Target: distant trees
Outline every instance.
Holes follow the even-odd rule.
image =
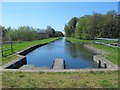
[[[113,9],[112,11],[108,11],[106,14],[94,13],[92,14],[94,15],[87,15],[83,16],[76,20],[77,22],[78,20],[78,22],[74,24],[74,27],[75,28],[71,28],[71,26],[73,26],[73,24],[69,24],[74,22],[71,22],[74,21],[73,18],[69,20],[68,24],[66,24],[64,28],[65,32],[65,35],[68,37],[72,37],[82,39],[93,39],[97,37],[98,39],[98,37],[101,38],[99,37],[108,38],[118,38],[119,36],[118,23],[118,19],[120,16],[120,15],[117,14],[117,11],[116,13]]]
[[[60,37],[58,36],[62,37],[65,35],[60,31],[55,31],[55,37]]]
[[[45,30],[49,37],[54,37],[55,35],[55,31],[51,26],[47,26],[46,30]]]
[[[21,26],[16,29],[10,27],[6,28],[2,26],[0,26],[0,27],[2,30],[2,40],[5,41],[25,41],[38,40],[47,38],[52,37],[57,37],[64,36],[62,32],[58,31],[56,31],[50,26],[49,26],[45,29],[36,29],[32,27],[26,26]]]
[[[64,28],[66,36],[74,37],[74,35],[75,29],[79,19],[76,17],[75,17],[71,18],[71,20],[67,23],[69,24],[66,24]]]

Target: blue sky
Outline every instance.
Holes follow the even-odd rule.
[[[16,28],[20,26],[26,25],[31,26],[37,28],[42,28],[40,29],[47,28],[45,27],[49,25],[51,26],[56,30],[60,30],[61,32],[64,28],[64,26],[70,19],[71,18],[75,16],[78,17],[80,17],[87,14],[92,14],[94,12],[102,13],[103,14],[110,10],[114,10],[118,11],[118,3],[116,2],[102,2],[104,3],[98,2],[64,2],[63,3],[61,2],[27,2],[6,2],[2,3],[2,25],[6,27],[10,26],[14,28]]]

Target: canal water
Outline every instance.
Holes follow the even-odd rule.
[[[90,52],[90,51],[85,48],[84,47],[83,45],[79,44],[72,43],[68,41],[64,38],[57,40],[53,42],[38,48],[26,55],[27,59],[27,64],[31,64],[37,67],[47,67],[51,69],[53,64],[53,61],[57,58],[63,58],[65,61],[65,69],[73,69],[88,68],[96,68],[97,66],[97,65],[92,59],[92,57],[94,54]]]

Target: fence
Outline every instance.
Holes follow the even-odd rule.
[[[14,52],[13,49],[13,42],[2,42],[1,44],[0,42],[1,48],[1,53],[3,57],[7,55],[6,53],[9,51],[9,52],[13,53]],[[9,53],[8,52],[8,54],[9,54]]]

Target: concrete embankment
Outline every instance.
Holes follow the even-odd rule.
[[[2,66],[3,69],[17,69],[28,62],[26,62],[26,57],[21,55],[17,55],[20,57]]]
[[[84,47],[88,49],[92,52],[96,53],[98,55],[93,55],[93,60],[98,64],[98,68],[103,68],[114,69],[118,69],[118,66],[114,64],[108,60],[103,57],[102,56],[102,55],[109,54],[108,52],[103,51],[103,50],[92,47],[93,46],[84,45]]]
[[[49,43],[44,43],[46,44],[35,45],[21,51],[17,53],[20,55],[23,55],[24,56],[28,54],[30,52],[41,46],[48,44]]]
[[[92,52],[93,52],[97,54],[104,54],[102,55],[106,54],[110,54],[109,53],[104,51],[100,49],[98,49],[94,47],[86,45],[83,46],[88,49]]]

